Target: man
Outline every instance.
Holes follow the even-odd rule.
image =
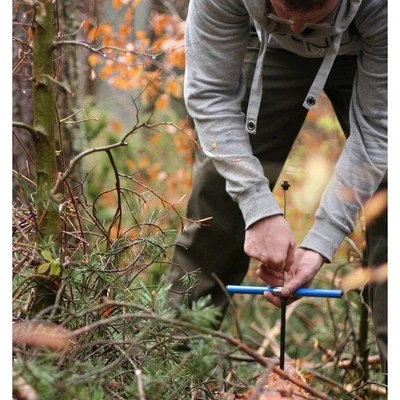
[[[283,286],[282,295],[288,298],[298,287],[309,286],[324,262],[329,262],[346,235],[352,232],[359,210],[385,181],[387,166],[387,1],[381,0],[191,0],[186,27],[186,46],[185,99],[188,110],[194,121],[202,151],[196,155],[193,173],[193,186],[186,215],[193,220],[212,217],[210,226],[200,228],[192,223],[178,236],[174,262],[186,271],[200,270],[199,283],[191,292],[192,300],[210,294],[214,304],[226,311],[227,299],[212,274],[216,274],[223,284],[239,284],[246,275],[250,256],[259,261],[258,276],[272,286]],[[314,224],[298,248],[288,225],[271,192],[293,143],[309,110],[315,105],[322,90],[328,95],[348,139],[318,208]],[[367,229],[368,265],[377,266],[386,261],[386,213]],[[386,285],[374,289],[374,297],[383,299],[375,311],[380,318],[377,335],[383,366],[386,371]],[[175,268],[170,275],[174,301],[181,301],[178,294],[183,288],[180,279],[182,271]],[[266,297],[272,303],[280,307],[279,298],[267,293]],[[254,20],[256,33],[250,28]],[[246,95],[246,84],[251,86]]]

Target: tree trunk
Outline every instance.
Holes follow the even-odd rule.
[[[53,191],[57,181],[58,174],[56,150],[57,123],[56,106],[56,96],[57,84],[54,78],[54,70],[53,47],[55,31],[54,4],[53,0],[44,0],[36,3],[33,24],[32,67],[33,131],[34,159],[36,174],[36,192],[34,196],[37,212],[37,232],[36,241],[44,247],[51,246],[55,253],[59,252],[59,242],[61,234],[61,221],[58,208],[59,203]],[[50,307],[54,304],[61,276],[52,277],[44,274],[37,278],[37,284],[30,308],[29,313],[34,316],[45,308]]]
[[[58,205],[52,192],[57,180],[58,172],[56,157],[57,118],[56,111],[56,84],[54,78],[53,46],[55,34],[54,4],[53,0],[45,0],[36,3],[35,12],[32,68],[33,66],[33,84],[32,88],[33,98],[33,128],[36,133],[33,135],[36,172],[38,221],[39,233],[42,238],[52,238],[56,241],[60,234],[61,223],[58,211]]]

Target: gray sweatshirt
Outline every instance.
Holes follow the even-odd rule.
[[[257,118],[262,91],[262,66],[267,46],[282,47],[303,57],[319,57],[325,59],[302,106],[311,109],[318,98],[337,54],[358,54],[358,67],[353,88],[350,112],[350,136],[338,161],[333,175],[324,192],[313,226],[300,245],[318,252],[330,261],[346,235],[353,231],[359,210],[374,193],[387,170],[387,0],[341,0],[335,10],[336,22],[331,28],[314,31],[306,36],[293,33],[290,29],[265,17],[265,0],[191,0],[186,26],[185,42],[186,48],[185,101],[189,113],[193,118],[202,148],[206,155],[211,157],[218,171],[226,180],[227,191],[238,204],[244,217],[246,228],[262,218],[283,213],[270,191],[268,177],[264,176],[260,162],[252,153],[248,134],[255,134]],[[243,60],[249,36],[251,18],[255,23],[260,39],[260,53],[253,81],[247,116],[240,110],[245,91],[245,84],[242,73]],[[347,28],[354,19],[356,30]]]

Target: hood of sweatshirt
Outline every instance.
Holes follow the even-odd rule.
[[[253,20],[260,40],[260,52],[253,80],[248,110],[246,117],[246,129],[249,134],[256,134],[257,120],[262,93],[262,66],[267,47],[280,47],[304,57],[324,58],[320,68],[308,93],[303,102],[303,106],[308,109],[312,109],[316,104],[320,94],[323,89],[337,54],[357,54],[359,50],[358,36],[351,34],[350,26],[363,0],[340,0],[335,8],[320,22],[332,22],[331,28],[307,30],[298,34],[293,33],[289,26],[274,21],[266,16],[265,1],[244,0],[244,4],[250,16]]]

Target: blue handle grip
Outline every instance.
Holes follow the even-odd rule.
[[[294,292],[293,297],[314,297],[337,298],[341,298],[343,295],[343,291],[335,289],[326,289],[304,288],[299,288]],[[226,288],[229,293],[254,294],[262,294],[267,291],[273,293],[280,293],[280,288],[273,287],[269,286],[264,287],[254,286],[247,286],[227,285]]]

